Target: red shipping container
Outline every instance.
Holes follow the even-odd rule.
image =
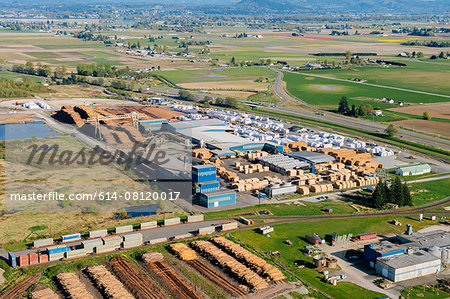
[[[369,233],[371,234],[367,234],[361,235],[359,236],[360,240],[366,240],[374,238],[378,237],[377,236],[377,234],[375,233]]]
[[[29,264],[29,256],[27,255],[22,255],[20,256],[19,257],[19,266],[28,266]]]
[[[38,254],[36,253],[30,253],[29,256],[29,265],[39,264],[37,263],[39,263]]]
[[[39,263],[43,263],[48,262],[48,254],[40,254],[39,257]]]

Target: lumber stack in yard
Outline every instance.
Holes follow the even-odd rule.
[[[198,258],[196,252],[183,243],[174,243],[169,245],[169,249],[181,260],[186,261],[193,260]]]
[[[112,273],[107,270],[105,266],[101,265],[96,266],[91,266],[86,268],[86,272],[95,284],[100,291],[104,294],[106,298],[117,299],[133,299],[134,297],[127,291],[123,285]]]
[[[48,288],[44,288],[39,290],[34,290],[30,293],[29,298],[32,299],[58,299],[60,298],[52,289]]]
[[[161,253],[155,252],[146,252],[142,257],[145,264],[146,268],[158,281],[162,286],[173,298],[180,299],[199,299],[204,297],[201,295],[166,261]]]
[[[95,299],[88,291],[85,286],[78,277],[75,273],[62,272],[64,273],[59,273],[56,277],[57,280],[64,292],[67,297],[73,299]]]
[[[41,273],[37,273],[35,274],[30,276],[26,278],[19,283],[15,285],[0,296],[0,299],[22,298],[26,291],[32,286],[38,282],[41,277]]]
[[[220,249],[215,245],[208,241],[195,241],[191,242],[192,247],[195,249],[207,258],[218,264],[222,268],[226,271],[230,273],[251,288],[257,290],[263,289],[269,286],[267,282],[260,276],[249,268],[244,265],[231,256]]]
[[[262,275],[274,281],[279,281],[285,279],[283,273],[274,266],[268,263],[263,259],[243,248],[239,245],[223,237],[216,237],[211,239],[213,243],[217,245],[224,250],[248,266],[253,270]]]
[[[158,299],[169,298],[160,287],[143,271],[136,265],[121,256],[114,256],[110,261],[110,265],[113,272],[120,280],[130,291],[136,298],[143,299]]]

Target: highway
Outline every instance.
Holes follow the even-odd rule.
[[[264,109],[275,111],[277,112],[300,116],[316,120],[324,121],[336,124],[377,133],[381,133],[386,129],[386,125],[353,118],[321,110],[314,106],[298,100],[287,93],[282,85],[282,72],[275,69],[270,69],[277,73],[276,82],[274,86],[274,92],[282,101],[275,106],[265,106]],[[417,142],[443,149],[450,150],[450,141],[445,139],[438,138],[422,134],[401,129],[398,129],[398,135],[404,139],[413,142]],[[299,103],[310,109],[317,111],[315,112],[300,110],[289,108],[280,107],[280,105],[288,100]],[[249,101],[244,103],[248,105]]]

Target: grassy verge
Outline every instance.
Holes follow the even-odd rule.
[[[444,198],[449,196],[450,183],[450,179],[441,179],[443,180],[438,180],[419,183],[410,184],[410,190],[412,193],[412,198],[414,206],[418,206],[430,203]]]
[[[416,287],[411,288],[407,288],[401,291],[401,294],[404,298],[409,299],[418,299],[425,298],[442,299],[449,298],[450,294],[444,291],[440,290],[437,286],[423,284],[425,285],[414,286]]]

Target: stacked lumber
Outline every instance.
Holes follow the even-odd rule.
[[[246,154],[246,156],[249,161],[253,161],[260,157],[268,156],[269,154],[268,152],[262,151],[257,151],[255,152],[250,152]]]
[[[196,252],[183,243],[175,243],[169,245],[170,250],[180,259],[184,261],[187,261],[197,259],[197,255]]]
[[[105,266],[101,265],[96,266],[91,266],[85,269],[90,277],[106,297],[106,298],[117,299],[133,299],[134,297],[127,291],[123,285],[112,273],[107,270]]]
[[[239,178],[236,173],[228,170],[223,167],[218,166],[217,169],[217,174],[222,178],[228,181],[232,181],[234,182],[238,180],[239,180]]]
[[[29,294],[30,299],[59,299],[60,297],[56,294],[54,293],[52,289],[48,288],[44,288],[44,289],[33,291]]]
[[[69,273],[61,273],[56,276],[59,283],[66,294],[68,298],[75,299],[95,299],[88,291],[85,286],[80,280],[75,273]]]
[[[145,263],[153,263],[155,262],[164,261],[164,255],[158,252],[146,252],[146,253],[142,255],[142,258]]]
[[[201,148],[197,149],[194,149],[193,152],[193,156],[195,157],[203,160],[207,160],[211,158],[212,156],[212,154],[209,149],[205,148]]]
[[[191,242],[192,247],[209,259],[216,263],[226,271],[227,271],[252,288],[256,290],[267,288],[269,286],[267,282],[261,277],[256,273],[238,261],[234,258],[223,251],[209,241],[195,241]]]
[[[221,248],[235,257],[253,270],[265,277],[267,277],[272,280],[277,281],[286,279],[282,272],[272,265],[268,263],[263,259],[243,248],[239,245],[223,237],[216,237],[212,238],[212,242],[219,246]]]

